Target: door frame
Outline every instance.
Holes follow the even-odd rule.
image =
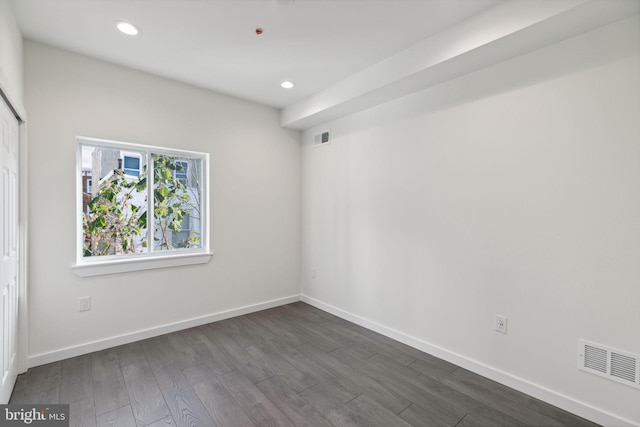
[[[19,169],[18,206],[18,281],[17,285],[18,299],[18,315],[17,350],[16,361],[18,373],[25,373],[29,367],[28,362],[29,323],[28,308],[28,245],[29,241],[28,206],[28,160],[27,117],[23,106],[10,96],[2,79],[0,77],[0,99],[6,103],[17,119],[19,127],[18,137],[19,153],[18,165]]]

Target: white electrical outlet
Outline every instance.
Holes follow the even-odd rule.
[[[87,296],[85,297],[80,297],[79,300],[79,311],[89,311],[91,308],[91,297]]]
[[[507,332],[507,317],[505,316],[499,315],[495,315],[495,331],[506,334]]]
[[[317,276],[317,271],[314,267],[310,272],[311,278],[314,278],[314,280]]]

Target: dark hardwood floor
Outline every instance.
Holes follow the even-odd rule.
[[[162,336],[30,369],[19,377],[10,403],[70,403],[71,426],[382,426],[591,426],[595,424],[437,358],[302,303],[296,303]]]

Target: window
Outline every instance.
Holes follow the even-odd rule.
[[[184,161],[176,161],[176,166],[175,175],[176,179],[177,179],[182,182],[186,185],[187,184],[188,174],[188,162]]]
[[[91,275],[206,262],[210,259],[207,236],[208,218],[207,188],[208,154],[86,138],[78,138],[79,213],[78,226],[78,257],[75,269],[80,275]],[[88,202],[85,187],[83,195],[82,183],[83,177],[85,186],[89,185],[87,176],[91,176],[91,194]],[[123,262],[129,267],[122,270]],[[116,265],[118,269],[105,267]]]
[[[188,247],[191,234],[191,211],[182,218],[181,227],[180,231],[174,232],[172,234],[172,242],[173,246],[177,248],[181,248]]]
[[[140,176],[140,157],[135,157],[124,155],[124,166],[123,170],[126,175]]]
[[[86,180],[86,191],[89,195],[90,194],[93,192],[93,187],[92,178],[91,180],[90,178]]]

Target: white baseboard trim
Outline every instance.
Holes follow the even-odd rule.
[[[435,345],[429,343],[401,332],[302,294],[300,300],[308,304],[346,320],[379,333],[395,340],[469,370],[490,379],[529,395],[555,406],[604,426],[640,427],[639,425],[610,413],[521,378]]]
[[[124,334],[108,338],[85,343],[52,351],[29,356],[27,362],[29,368],[70,358],[141,340],[206,324],[263,310],[295,302],[300,301],[300,295],[293,295],[291,296],[251,305],[236,308],[216,313],[198,317]]]

